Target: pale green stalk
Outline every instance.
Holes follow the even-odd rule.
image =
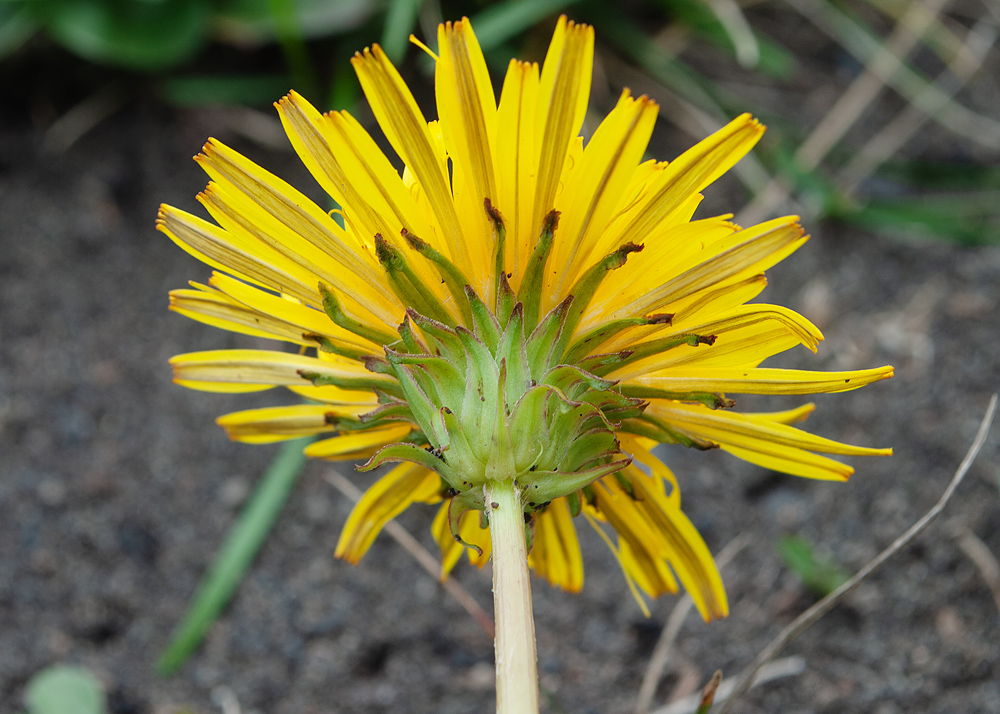
[[[485,502],[489,520],[492,545],[493,586],[496,634],[495,639],[495,653],[497,714],[537,714],[539,710],[535,639],[523,511],[519,490],[513,480],[505,481],[488,481],[484,488]]]

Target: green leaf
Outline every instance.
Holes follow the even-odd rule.
[[[202,46],[206,38],[210,16],[210,5],[202,0],[161,0],[157,2],[143,2],[139,0],[45,0],[39,9],[44,15],[48,33],[58,42],[74,53],[95,62],[116,65],[136,70],[153,71],[176,65],[192,57]]]
[[[777,546],[778,553],[787,568],[797,575],[805,587],[818,597],[825,597],[849,579],[849,574],[830,562],[820,560],[816,557],[812,544],[804,538],[797,536],[790,536],[779,539]]]
[[[253,494],[227,535],[212,564],[199,585],[183,619],[176,629],[167,647],[161,655],[156,666],[162,676],[172,675],[195,651],[236,590],[275,522],[302,470],[306,460],[303,450],[315,437],[308,437],[289,441],[282,445]]]
[[[27,686],[25,696],[25,704],[30,714],[105,714],[107,710],[105,695],[101,683],[85,668],[57,665],[46,668],[32,677]]]

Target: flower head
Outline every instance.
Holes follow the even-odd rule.
[[[725,216],[693,220],[701,191],[751,150],[765,128],[744,114],[670,163],[642,160],[659,109],[651,99],[625,93],[585,144],[579,134],[588,102],[593,52],[593,28],[560,19],[543,65],[511,60],[498,104],[483,56],[468,20],[439,26],[435,78],[438,120],[427,120],[398,73],[377,45],[352,60],[377,122],[405,167],[400,175],[366,130],[347,112],[320,113],[294,92],[276,105],[293,146],[314,177],[341,207],[342,224],[282,180],[213,139],[196,158],[212,179],[199,199],[218,225],[163,205],[157,227],[215,270],[209,282],[171,293],[173,310],[224,329],[288,342],[299,351],[225,350],[180,355],[172,360],[177,383],[209,391],[250,392],[284,385],[309,403],[239,412],[218,419],[234,440],[263,443],[305,435],[333,434],[307,447],[308,455],[331,460],[369,459],[363,469],[400,461],[368,490],[345,525],[336,555],[357,563],[385,523],[414,502],[441,503],[433,528],[447,574],[465,550],[481,566],[489,557],[490,537],[481,516],[485,483],[514,480],[520,492],[531,545],[529,563],[538,574],[570,592],[582,587],[583,571],[573,518],[582,514],[616,552],[631,587],[654,596],[685,585],[705,619],[726,615],[726,597],[710,551],[681,509],[677,479],[651,452],[659,442],[720,449],[767,468],[812,478],[846,480],[852,469],[821,454],[890,454],[822,439],[789,426],[809,415],[811,404],[785,413],[734,413],[732,394],[799,394],[846,391],[892,375],[891,367],[835,373],[760,368],[763,359],[801,344],[814,351],[823,335],[807,319],[781,306],[747,302],[765,287],[764,272],[807,240],[793,216],[742,229]]]

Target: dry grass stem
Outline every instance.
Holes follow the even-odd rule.
[[[650,710],[655,693],[671,656],[674,644],[682,626],[693,605],[693,599],[686,592],[675,604],[650,657],[637,698],[635,714],[647,714]],[[747,534],[740,534],[726,545],[716,557],[717,566],[722,569],[751,541]]]
[[[110,83],[72,107],[49,127],[43,138],[42,151],[50,155],[58,155],[70,148],[73,144],[99,124],[113,115],[125,105],[128,97],[116,83]]]
[[[957,527],[954,536],[959,546],[975,565],[989,588],[999,611],[1000,609],[1000,564],[985,543],[964,525]]]
[[[404,528],[394,520],[390,520],[383,529],[408,552],[412,555],[419,565],[433,577],[440,582],[442,586],[475,621],[492,640],[495,635],[494,622],[487,612],[481,608],[472,595],[453,578],[441,580],[441,563]],[[355,487],[347,478],[334,470],[324,474],[324,479],[352,502],[357,504],[363,493]]]
[[[881,80],[898,92],[913,105],[936,120],[941,126],[962,137],[991,149],[1000,148],[1000,121],[977,113],[943,95],[941,91],[904,64],[899,64],[892,73],[880,76]],[[882,69],[871,63],[873,58],[880,52],[882,45],[851,19],[829,3],[822,0],[786,0],[787,3],[820,29],[838,42],[859,61],[876,69]]]
[[[891,77],[903,64],[903,60],[937,19],[938,14],[950,0],[920,0],[912,3],[885,42],[867,64],[865,70],[857,77],[796,151],[794,161],[802,172],[812,172],[870,106],[885,86],[885,77]],[[769,184],[740,214],[740,221],[747,225],[758,223],[780,206],[782,192],[774,191]]]
[[[860,149],[838,175],[838,184],[842,192],[848,196],[854,193],[860,184],[916,134],[929,119],[928,115],[912,106],[908,106]],[[947,69],[940,74],[934,85],[944,96],[953,97],[982,66],[998,36],[997,27],[989,20],[982,20],[969,31],[962,47],[954,56]]]
[[[935,505],[909,529],[844,584],[808,609],[787,626],[767,645],[741,674],[731,696],[724,704],[717,714],[728,714],[739,697],[749,689],[757,673],[782,650],[841,601],[853,590],[872,576],[887,562],[924,531],[940,514],[949,502],[987,438],[997,408],[998,394],[993,394],[974,440],[943,494]]]
[[[961,37],[952,30],[943,19],[934,22],[929,26],[923,37],[923,43],[934,52],[946,63],[959,51],[963,43]],[[914,7],[909,0],[867,0],[868,4],[897,22]],[[961,7],[952,7],[949,11],[949,18],[961,14]],[[972,16],[972,20],[978,19]]]

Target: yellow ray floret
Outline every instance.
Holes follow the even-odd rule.
[[[711,410],[701,406],[655,399],[647,411],[649,415],[662,420],[678,431],[691,437],[713,443],[747,461],[782,472],[805,477],[826,480],[846,480],[855,471],[851,467],[812,452],[854,456],[889,456],[893,450],[852,446],[813,435],[787,425],[777,420],[719,410]]]
[[[799,395],[850,391],[893,376],[894,371],[891,365],[873,369],[838,372],[826,372],[769,368],[739,369],[721,367],[673,368],[638,376],[625,377],[624,384],[651,387],[676,392],[691,392],[714,391],[726,393]]]
[[[371,405],[363,404],[349,407],[343,406],[335,408],[328,405],[297,405],[246,410],[225,415],[218,418],[217,423],[224,428],[231,439],[248,443],[268,443],[332,431],[338,428],[338,420],[347,417],[356,419],[359,415],[372,410]]]
[[[440,480],[437,474],[415,465],[407,463],[394,468],[368,489],[353,510],[345,525],[335,550],[335,556],[356,564],[366,552],[385,523],[401,513],[414,502],[432,502],[437,499],[440,488]]]

